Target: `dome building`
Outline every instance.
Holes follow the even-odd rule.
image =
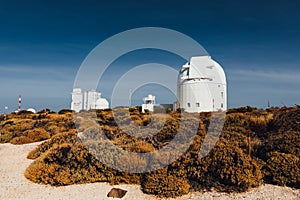
[[[36,113],[36,110],[33,108],[28,108],[27,111],[34,113]]]
[[[105,109],[109,108],[109,102],[104,98],[99,98],[96,102],[96,109]]]
[[[109,103],[106,99],[101,97],[101,93],[98,92],[94,90],[84,91],[84,92],[80,89],[82,88],[74,88],[72,94],[71,110],[73,110],[76,112],[78,112],[82,110],[104,109],[110,108],[109,107]]]
[[[200,56],[196,57],[192,57],[189,62],[182,66],[182,68],[178,77],[177,90],[177,96],[178,100],[176,106],[183,109],[187,112],[201,112],[222,111],[227,110],[227,86],[225,73],[221,66],[209,56]]]

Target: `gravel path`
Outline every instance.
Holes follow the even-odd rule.
[[[0,144],[0,173],[1,177],[0,182],[0,200],[13,200],[17,199],[28,200],[40,200],[44,199],[63,200],[80,200],[87,199],[92,200],[113,199],[105,197],[113,186],[106,183],[98,183],[57,187],[32,183],[24,177],[23,173],[28,165],[33,161],[26,159],[28,152],[35,148],[39,143],[31,143],[33,144],[20,145]],[[246,199],[255,200],[259,199],[270,200],[282,199],[287,200],[300,200],[300,190],[294,190],[290,188],[270,185],[263,185],[246,193],[232,194],[209,192],[202,193],[198,192],[194,192],[179,198],[177,198],[178,200],[199,199],[220,199],[224,200],[235,199]],[[135,185],[118,185],[114,187],[125,189],[129,192],[122,199],[134,200],[149,199],[158,199],[156,198],[142,193],[139,186]]]

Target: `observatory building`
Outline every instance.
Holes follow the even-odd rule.
[[[80,112],[78,111],[82,110],[82,90],[79,88],[74,88],[72,93],[72,97],[71,110],[73,110],[77,112]]]
[[[85,91],[83,96],[83,93],[81,89],[81,88],[74,88],[72,93],[72,97],[71,110],[78,112],[81,110],[101,109],[104,109],[109,108],[109,103],[105,98],[101,98],[101,93],[97,92],[93,90],[89,91]]]
[[[201,112],[222,111],[227,110],[227,94],[226,77],[224,71],[220,65],[209,56],[199,56],[197,57],[192,57],[189,62],[182,66],[182,68],[178,77],[177,90],[177,96],[178,100],[175,104],[177,108],[183,108],[187,112]]]
[[[144,114],[145,110],[148,110],[152,112],[154,111],[155,100],[155,96],[154,96],[150,94],[146,97],[144,98],[143,99],[144,103],[142,105],[142,111]]]

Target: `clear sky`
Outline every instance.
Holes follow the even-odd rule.
[[[113,35],[129,29],[148,26],[169,28],[183,33],[193,38],[203,46],[213,58],[223,66],[227,75],[228,83],[228,101],[229,107],[236,107],[249,105],[259,107],[266,107],[268,99],[272,105],[276,106],[300,104],[299,86],[300,82],[300,1],[295,0],[275,1],[254,0],[250,1],[200,1],[152,0],[106,1],[92,0],[80,1],[76,0],[64,1],[15,0],[7,1],[0,0],[0,99],[0,112],[3,113],[6,104],[11,112],[17,108],[18,95],[22,94],[23,108],[33,107],[38,110],[46,107],[57,111],[63,108],[69,108],[74,79],[77,72],[83,60],[94,47],[104,40]],[[169,55],[159,56],[159,52],[154,51],[150,54],[151,59],[146,56],[139,56],[138,52],[116,61],[110,70],[112,80],[116,80],[120,76],[119,72],[125,71],[138,59],[143,62],[150,61],[155,57],[159,61],[164,61],[179,70],[182,60]],[[165,103],[175,97],[162,90],[156,89],[154,93],[157,97],[158,103]],[[106,85],[100,85],[99,88],[105,97],[110,97],[110,81],[105,81]],[[140,98],[138,90],[134,97]]]

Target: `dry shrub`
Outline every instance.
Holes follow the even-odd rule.
[[[261,136],[261,133],[263,133],[267,132],[269,123],[273,120],[273,114],[271,113],[264,114],[262,113],[258,115],[251,115],[249,118],[249,128],[253,131],[251,132],[255,132],[259,135],[257,136]]]
[[[54,135],[58,133],[64,132],[64,130],[61,130],[61,127],[58,127],[56,123],[48,123],[48,124],[44,126],[45,130],[47,131],[52,135]]]
[[[42,144],[28,155],[29,158],[36,159],[25,172],[26,177],[35,182],[57,185],[103,181],[113,184],[122,183],[134,183],[142,185],[142,189],[145,193],[157,195],[161,197],[175,197],[188,193],[190,187],[194,190],[210,189],[214,188],[223,191],[245,191],[250,188],[259,186],[263,182],[299,187],[299,157],[300,137],[298,124],[300,107],[260,110],[249,107],[230,110],[227,114],[222,134],[219,139],[218,127],[210,127],[211,134],[204,149],[208,154],[204,157],[199,152],[211,121],[211,113],[192,114],[182,113],[154,114],[141,114],[137,108],[130,108],[130,116],[126,115],[128,108],[117,108],[120,113],[118,119],[129,124],[121,128],[116,124],[111,110],[96,110],[97,119],[93,118],[96,113],[82,112],[77,114],[78,129],[85,140],[78,140],[76,131],[72,127],[72,117],[67,114],[61,116],[52,114],[40,119],[34,128],[40,128],[44,126],[47,131],[55,133],[53,137]],[[153,152],[165,146],[176,136],[181,140],[193,137],[194,129],[198,132],[190,147],[179,159],[168,166],[150,173],[140,174],[132,174],[118,171],[101,164],[101,158],[115,162],[121,166],[129,165],[134,169],[149,164],[148,160],[140,161],[136,158],[129,158],[122,154],[120,149],[133,152]],[[171,151],[161,156],[154,153],[154,158],[151,164],[152,168],[167,165],[175,153]],[[4,130],[7,137],[12,133],[10,129],[16,123],[12,121]],[[248,129],[251,129],[250,141],[251,155],[248,154]],[[82,142],[93,147],[89,153],[84,147]],[[135,137],[126,133],[137,135],[150,135],[144,138]],[[141,127],[135,129],[131,129],[132,122]],[[152,122],[156,122],[157,127],[148,128]],[[216,139],[219,140],[215,147],[210,151]],[[111,144],[118,146],[119,150],[111,148]],[[100,141],[99,130],[104,135]],[[183,133],[178,133],[179,127],[183,129]],[[64,133],[56,133],[61,130],[68,130]],[[119,154],[119,160],[113,156]],[[98,161],[93,155],[98,156]]]
[[[96,113],[98,120],[99,118],[99,123],[103,125],[107,125],[112,126],[116,125],[114,120],[114,116],[113,115],[112,110],[108,109],[103,109],[105,110],[97,110]]]
[[[34,182],[39,183],[51,184],[56,186],[74,184],[82,183],[99,182],[108,182],[112,184],[125,183],[140,183],[140,178],[138,174],[130,174],[117,171],[107,167],[101,163],[92,155],[86,150],[82,143],[77,142],[72,144],[70,143],[63,143],[58,145],[54,145],[43,153],[26,169],[25,173],[25,177]]]
[[[0,143],[5,143],[10,142],[13,138],[13,134],[10,132],[6,130],[0,130],[1,135],[0,136]]]
[[[280,134],[276,133],[270,133],[268,138],[266,139],[265,144],[266,145],[260,146],[260,150],[259,148],[261,154],[264,153],[276,151],[283,153],[290,154],[292,154],[298,157],[300,157],[300,132],[292,131],[287,131],[285,132]]]
[[[277,131],[281,133],[286,131],[291,130],[300,132],[300,124],[299,126],[300,120],[300,107],[298,106],[294,107],[287,108],[285,107],[277,110],[274,114],[274,119],[271,124],[272,128],[273,131]]]
[[[29,130],[24,133],[24,135],[28,135],[26,136],[30,138],[34,141],[40,141],[45,140],[50,138],[50,135],[45,129],[41,128],[34,128],[36,129]]]
[[[12,138],[14,139],[10,140],[10,143],[13,144],[18,145],[30,143],[34,142],[34,140],[32,140],[32,139],[28,137],[23,135],[23,136]]]
[[[35,159],[39,157],[40,155],[44,153],[48,150],[58,145],[65,143],[75,144],[78,140],[77,137],[77,133],[75,130],[71,130],[68,132],[60,133],[52,137],[51,139],[44,142],[30,152],[29,153],[27,157],[29,159]]]
[[[115,146],[116,145],[117,145],[122,148],[132,152],[141,153],[152,152],[156,150],[151,143],[150,145],[149,143],[142,140],[138,140],[133,142],[129,141],[125,143],[123,142],[126,141],[124,138],[119,138],[114,141]]]
[[[104,167],[97,162],[97,160],[86,151],[82,145],[77,144],[64,143],[54,147],[47,151],[39,157],[26,169],[25,173],[25,177],[36,183],[44,183],[58,186],[61,185],[66,185],[78,183],[94,182],[99,181],[108,181],[107,174]]]
[[[266,182],[271,183],[278,185],[285,186],[289,186],[297,188],[300,188],[300,158],[292,154],[287,154],[274,151],[267,154],[268,158],[265,168],[264,167],[265,173],[265,178]]]
[[[11,122],[9,126],[4,126],[4,130],[5,129],[10,132],[13,136],[14,137],[18,137],[22,135],[24,131],[32,129],[34,126],[34,120],[28,119],[11,119]]]
[[[48,139],[50,138],[50,134],[42,128],[34,128],[36,129],[27,130],[23,132],[21,136],[13,138],[10,142],[10,143],[15,144],[24,144],[29,143],[36,142]]]
[[[26,116],[27,115],[33,114],[33,112],[25,110],[22,110],[20,111],[15,114],[20,115]]]
[[[160,197],[176,197],[184,195],[189,193],[190,185],[187,179],[183,177],[177,176],[174,174],[168,173],[168,172],[167,168],[164,168],[152,173],[148,173],[144,175],[143,176],[141,184],[142,191],[148,194],[152,194],[157,196]]]
[[[53,113],[51,114],[41,113],[43,114],[36,114],[28,113],[23,112],[23,114],[14,115],[10,114],[8,120],[0,125],[1,134],[0,138],[0,142],[10,142],[14,144],[22,144],[39,141],[45,140],[58,133],[67,131],[75,128],[73,118],[71,114],[67,114],[61,115]]]
[[[247,107],[234,108],[228,109],[226,113],[228,114],[235,113],[243,113],[252,112],[258,109],[250,106],[245,106]]]
[[[235,126],[239,126],[244,127],[248,125],[248,123],[246,115],[242,113],[235,113],[231,114],[227,114],[226,117],[224,126],[226,127]]]
[[[78,132],[82,132],[91,127],[97,126],[98,125],[95,119],[89,117],[81,116],[77,116],[76,119],[76,123],[78,127],[77,128]]]
[[[138,141],[133,145],[132,145],[129,147],[130,151],[139,153],[143,153],[152,152],[156,150],[152,145],[144,141],[140,141],[142,140]]]
[[[189,175],[190,179],[193,183],[194,189],[209,189],[213,188],[217,189],[221,191],[245,191],[250,188],[259,186],[262,182],[263,175],[261,171],[261,167],[256,158],[252,158],[241,149],[232,143],[227,141],[222,140],[218,142],[211,152],[204,158],[199,158],[192,163],[192,165],[188,166],[187,169],[190,173]]]
[[[255,159],[251,159],[249,155],[245,154],[242,150],[234,145],[231,145],[228,143],[217,145],[215,150],[212,151],[211,158],[211,163],[209,164],[208,171],[211,174],[216,178],[222,183],[229,186],[234,186],[233,190],[245,191],[250,188],[259,186],[262,182],[262,178],[263,176],[261,172],[261,166],[257,163]]]
[[[63,109],[59,111],[58,114],[65,114],[71,113],[75,112],[69,109]]]

